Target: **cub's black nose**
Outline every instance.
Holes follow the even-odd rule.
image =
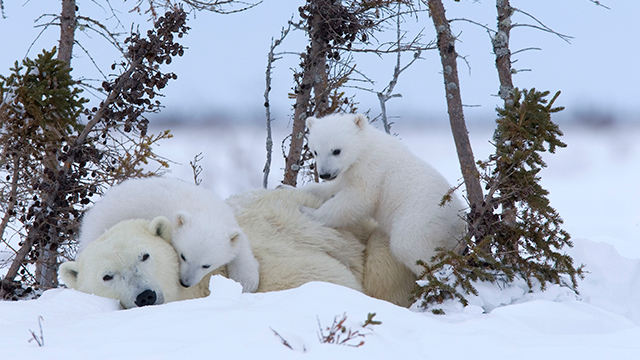
[[[319,177],[324,180],[330,179],[331,178],[331,174],[327,173],[323,173],[325,174],[320,174]]]
[[[180,279],[180,282],[181,286],[186,287],[184,288],[188,288],[190,286],[186,284],[181,280],[183,279]]]
[[[136,299],[135,304],[139,307],[150,305],[154,305],[156,303],[157,297],[156,293],[154,291],[147,289],[138,295]]]

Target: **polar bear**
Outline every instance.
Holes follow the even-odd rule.
[[[363,292],[364,255],[365,243],[373,230],[370,224],[340,230],[327,227],[300,212],[299,206],[316,208],[322,204],[322,200],[312,195],[300,192],[295,189],[277,189],[273,190],[255,190],[230,197],[227,202],[233,209],[238,222],[250,240],[252,250],[260,264],[259,292],[281,290],[297,287],[309,281],[325,281],[345,286]]]
[[[164,216],[172,220],[172,229],[171,242],[179,255],[180,265],[180,283],[187,288],[196,285],[211,271],[226,264],[229,277],[239,282],[245,292],[254,292],[258,287],[259,276],[258,263],[251,250],[249,241],[236,221],[230,208],[209,190],[176,179],[164,178],[142,178],[127,180],[111,188],[85,214],[80,226],[79,247],[81,251],[111,227],[124,220],[140,218],[151,220],[158,216]]]
[[[160,216],[151,221],[142,219],[126,220],[115,225],[97,239],[86,246],[78,255],[76,260],[63,263],[60,267],[60,277],[68,287],[84,292],[119,300],[124,308],[138,307],[207,296],[209,292],[208,287],[208,275],[197,285],[187,289],[179,284],[179,263],[177,253],[170,243],[171,223],[166,217]]]
[[[438,205],[451,187],[440,173],[413,154],[397,139],[374,128],[363,114],[335,114],[320,118],[308,117],[306,124],[309,130],[308,145],[314,156],[319,176],[326,182],[306,185],[301,190],[315,195],[326,201],[317,209],[301,208],[310,216],[328,226],[339,228],[351,225],[372,217],[377,221],[380,227],[389,237],[390,252],[416,275],[420,276],[424,269],[415,262],[419,260],[429,262],[438,247],[450,249],[455,248],[463,237],[465,225],[457,212],[463,208],[459,199],[455,198],[443,206]]]
[[[299,206],[318,207],[323,202],[312,195],[288,189],[252,191],[231,197],[228,201],[237,216],[238,222],[250,240],[251,247],[260,264],[260,278],[258,292],[274,291],[294,288],[311,281],[324,281],[348,287],[363,292],[363,284],[365,242],[374,229],[367,226],[355,228],[351,231],[328,228],[299,212]],[[196,286],[189,288],[180,287],[178,255],[168,242],[172,233],[170,222],[164,216],[151,220],[126,220],[117,224],[96,240],[87,245],[78,255],[76,261],[63,263],[60,268],[61,278],[67,286],[88,293],[119,299],[124,308],[156,304],[208,295],[208,275]],[[228,270],[228,265],[213,272],[225,275]]]

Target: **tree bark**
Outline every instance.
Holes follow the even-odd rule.
[[[62,0],[62,9],[60,17],[60,37],[57,58],[70,66],[74,41],[74,37],[76,26],[76,0]]]
[[[472,209],[481,207],[483,200],[483,195],[475,162],[464,118],[457,67],[457,54],[455,50],[455,37],[452,33],[441,0],[428,0],[428,6],[437,34],[437,42],[442,64],[448,110],[451,127],[469,202]]]
[[[38,245],[39,255],[36,264],[36,272],[35,274],[37,282],[42,288],[51,288],[56,287],[58,283],[57,279],[58,259],[59,234],[55,231],[55,227],[51,227],[48,236],[48,240],[40,239]],[[76,0],[62,0],[62,8],[60,16],[60,33],[59,46],[57,58],[65,63],[70,67],[76,24]],[[52,169],[56,172],[61,169]]]
[[[306,129],[305,122],[307,117],[312,115],[323,116],[328,106],[327,76],[326,63],[327,50],[329,46],[323,38],[317,34],[321,28],[321,22],[326,21],[323,17],[321,10],[323,6],[333,6],[326,0],[317,0],[314,4],[314,15],[309,27],[310,45],[306,53],[303,63],[303,77],[297,90],[290,146],[286,160],[283,184],[293,186],[297,186],[297,179],[301,164],[302,151],[304,144],[304,138]],[[314,95],[315,110],[311,114],[311,93],[313,89]]]
[[[509,43],[511,26],[511,17],[513,13],[513,9],[510,5],[509,0],[497,0],[496,5],[498,16],[498,31],[492,40],[493,49],[496,57],[496,66],[499,77],[500,85],[499,96],[505,101],[505,105],[513,105],[514,95],[514,87],[512,79],[511,54],[509,47]]]

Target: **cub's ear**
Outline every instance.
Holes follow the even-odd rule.
[[[237,244],[244,234],[241,229],[232,229],[229,234],[229,238],[232,245]]]
[[[313,125],[317,119],[318,118],[312,117],[308,117],[305,122],[308,129],[311,129]]]
[[[188,223],[191,219],[191,215],[187,212],[183,211],[180,211],[175,214],[174,225],[175,223],[175,228],[179,228],[183,226]]]
[[[355,125],[360,129],[362,129],[366,126],[368,125],[368,121],[367,117],[363,114],[356,114],[353,121],[354,121]]]
[[[169,219],[163,216],[158,216],[152,220],[149,226],[149,231],[153,234],[162,238],[165,240],[170,242],[171,238],[171,230],[172,232],[171,224]]]
[[[69,261],[61,264],[59,270],[60,276],[65,285],[70,288],[75,289],[77,288],[78,273],[79,274],[77,262],[73,261]]]

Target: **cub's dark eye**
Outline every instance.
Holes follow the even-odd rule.
[[[105,275],[103,278],[103,281],[109,281],[113,279],[113,276],[109,275]]]
[[[341,151],[340,149],[336,149],[334,150],[333,150],[332,154],[335,156],[340,155]]]
[[[144,254],[142,257],[141,261],[143,261],[143,262],[149,259],[150,255],[148,254]]]
[[[202,268],[206,269],[210,268],[211,265],[203,265]]]
[[[317,151],[315,151],[313,152],[314,156],[317,156]]]
[[[182,260],[186,262],[186,259],[184,255],[182,253],[181,256],[180,256]]]

